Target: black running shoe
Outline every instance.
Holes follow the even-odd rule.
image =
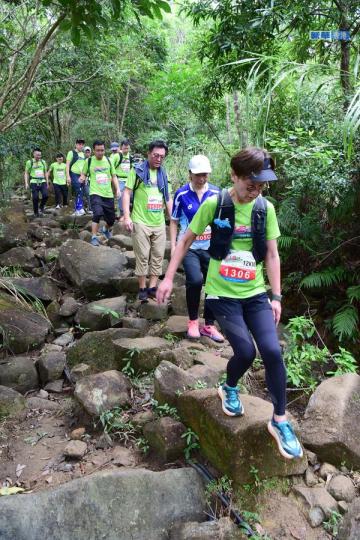
[[[147,302],[148,300],[148,291],[145,287],[145,289],[140,289],[138,295],[138,299],[143,302]]]

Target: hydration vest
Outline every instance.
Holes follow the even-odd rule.
[[[32,172],[35,161],[36,160],[32,158],[30,161],[31,161],[31,167],[29,171],[29,175],[30,179],[34,179],[39,181],[40,180],[36,177],[32,176],[31,172]],[[42,158],[41,160],[39,160],[42,165],[43,170],[44,174],[44,179],[45,181],[46,167],[45,162]]]
[[[213,221],[211,224],[211,235],[210,246],[208,252],[213,259],[222,260],[229,254],[233,234],[235,226],[235,207],[228,189],[222,189],[218,195],[217,205]],[[267,200],[260,195],[256,199],[252,210],[251,221],[251,230],[253,247],[251,251],[257,264],[265,259],[267,250],[266,239]]]

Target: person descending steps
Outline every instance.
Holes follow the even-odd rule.
[[[48,180],[52,174],[53,181],[52,179],[54,189],[55,197],[56,209],[60,209],[62,206],[67,206],[68,190],[67,182],[66,177],[66,165],[64,162],[64,155],[61,153],[57,153],[56,157],[56,161],[51,164],[49,168],[48,175]]]
[[[75,197],[74,206],[74,216],[85,214],[84,205],[84,183],[80,183],[80,177],[84,165],[85,155],[83,150],[85,142],[84,139],[76,139],[75,147],[73,150],[69,151],[66,157],[66,170],[67,182],[70,187],[71,184],[72,192]]]
[[[99,230],[100,219],[103,218],[106,224],[100,231],[108,240],[111,236],[111,229],[115,220],[114,195],[112,189],[112,184],[117,198],[120,194],[118,183],[114,168],[109,158],[105,156],[105,142],[97,139],[93,144],[93,149],[94,155],[86,160],[79,180],[83,184],[89,177],[90,197],[91,207],[93,212],[92,221],[92,235],[91,244],[98,247],[100,243],[97,237]]]
[[[264,149],[250,147],[240,151],[230,161],[233,186],[220,192],[218,197],[210,197],[201,204],[188,229],[177,245],[165,276],[157,291],[157,299],[160,304],[168,299],[172,290],[175,272],[195,239],[210,225],[212,232],[209,250],[210,260],[205,289],[207,296],[205,301],[215,317],[235,353],[228,362],[226,382],[218,388],[223,412],[229,416],[240,416],[245,413],[239,394],[238,382],[252,364],[256,355],[252,335],[260,352],[265,368],[267,385],[274,407],[274,413],[268,424],[268,430],[275,440],[281,455],[288,459],[303,457],[303,451],[285,411],[286,401],[286,372],[276,331],[281,315],[280,261],[277,246],[277,239],[280,235],[274,206],[260,195],[267,183],[277,180],[274,170],[274,161]],[[267,297],[263,269],[264,262],[272,292],[272,301]]]
[[[26,191],[30,186],[32,197],[34,216],[39,218],[39,196],[41,193],[40,212],[42,216],[48,197],[48,184],[47,167],[46,163],[42,158],[42,153],[39,147],[33,150],[33,158],[27,161],[25,165],[24,179]]]
[[[199,321],[198,317],[202,286],[206,279],[210,258],[208,251],[210,245],[211,229],[209,225],[195,240],[191,245],[183,260],[183,266],[186,278],[186,302],[189,316],[187,338],[199,338],[202,334],[218,342],[223,342],[224,338],[214,325],[214,317],[207,303],[204,310],[205,326],[199,329]],[[212,169],[208,158],[203,155],[196,155],[189,161],[189,182],[178,189],[175,194],[170,226],[171,252],[175,252],[177,230],[179,225],[178,241],[183,237],[188,227],[201,204],[209,197],[217,195],[219,188],[207,182]]]
[[[133,158],[130,154],[130,142],[127,138],[121,141],[120,147],[116,142],[111,143],[111,147],[112,153],[110,157],[114,165],[115,170],[118,180],[121,195],[118,201],[119,217],[121,222],[124,220],[124,216],[122,202],[122,197],[125,187],[127,179],[134,162]]]
[[[168,152],[168,147],[164,141],[158,140],[149,143],[147,159],[141,163],[136,163],[130,171],[123,196],[124,223],[127,230],[132,232],[133,245],[136,262],[135,274],[138,278],[139,284],[139,300],[146,302],[149,297],[155,299],[157,287],[158,277],[161,275],[166,243],[166,232],[164,212],[164,206],[170,217],[172,208],[171,189],[166,172],[162,164]],[[130,218],[130,203],[131,193],[133,197],[133,207]],[[146,278],[149,273],[149,287],[146,289]]]

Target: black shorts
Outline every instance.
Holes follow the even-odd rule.
[[[91,208],[93,212],[92,222],[99,223],[102,217],[108,226],[113,226],[115,219],[115,215],[114,198],[103,197],[98,195],[90,195]]]

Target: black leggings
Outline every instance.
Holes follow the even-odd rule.
[[[199,313],[199,307],[200,303],[202,286],[206,279],[210,258],[208,251],[199,249],[197,250],[189,249],[183,261],[183,265],[186,277],[186,299],[188,312],[190,321],[198,319]],[[214,317],[209,306],[205,301],[204,311],[205,325],[214,325]]]
[[[236,386],[239,380],[254,362],[256,351],[250,332],[253,336],[260,352],[265,368],[267,386],[274,406],[275,415],[284,415],[286,404],[286,370],[282,358],[271,306],[266,292],[247,299],[235,299],[222,297],[218,299],[206,300],[221,328],[231,345],[234,355],[229,361],[227,367],[227,385]]]
[[[34,183],[30,184],[32,194],[32,198],[34,214],[38,216],[39,206],[39,194],[40,192],[42,197],[41,199],[40,206],[40,210],[43,211],[47,200],[48,198],[48,191],[46,182],[44,182],[40,184]]]
[[[68,191],[68,187],[67,185],[63,185],[55,184],[54,182],[53,187],[54,185],[55,199],[56,205],[58,205],[63,204],[65,207],[67,204]]]

